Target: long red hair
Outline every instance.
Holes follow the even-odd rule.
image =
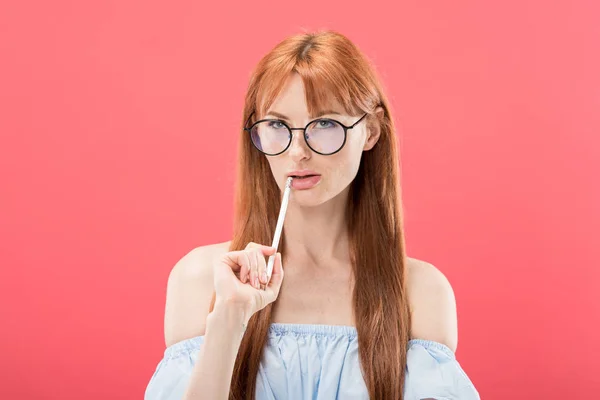
[[[297,35],[285,39],[261,59],[251,77],[245,100],[243,115],[244,124],[251,116],[264,115],[279,93],[292,72],[298,73],[303,80],[309,112],[325,109],[332,98],[340,103],[351,116],[369,113],[367,124],[379,124],[381,132],[379,140],[372,150],[363,153],[358,173],[351,185],[346,211],[348,220],[352,267],[355,280],[353,295],[353,309],[357,327],[361,370],[371,399],[402,399],[405,374],[407,344],[409,339],[410,317],[406,288],[406,273],[399,176],[399,161],[395,130],[388,101],[371,63],[349,39],[336,32],[324,31]],[[269,244],[273,238],[282,195],[273,177],[265,156],[254,148],[246,131],[241,130],[237,176],[234,229],[230,250],[241,250],[250,242]],[[257,375],[271,320],[272,303],[251,317],[237,356],[233,372],[229,398],[233,400],[254,399]],[[378,116],[373,112],[377,106],[383,107],[384,113]]]

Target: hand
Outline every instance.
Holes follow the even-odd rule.
[[[283,279],[283,270],[280,252],[276,254],[271,278],[267,285],[266,265],[265,256],[274,255],[276,250],[272,247],[250,242],[244,250],[228,252],[214,265],[214,285],[216,296],[215,307],[222,305],[229,307],[238,307],[244,312],[246,321],[255,313],[277,299]]]

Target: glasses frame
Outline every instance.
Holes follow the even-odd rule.
[[[284,120],[278,119],[262,119],[255,122],[249,127],[246,127],[254,112],[252,112],[244,125],[244,130],[251,134],[253,127],[262,122],[271,121],[281,122],[288,130],[290,135],[290,139],[285,149],[278,153],[273,154],[267,153],[257,147],[251,136],[250,139],[254,147],[262,153],[269,156],[276,156],[285,152],[290,146],[292,142],[294,130],[298,130],[303,131],[303,138],[308,147],[314,152],[321,155],[333,155],[340,151],[345,145],[347,138],[347,131],[353,128],[365,118],[369,114],[366,113],[357,121],[353,125],[347,126],[337,120],[330,118],[318,118],[308,122],[304,128],[291,128]],[[339,149],[331,153],[322,153],[313,149],[306,137],[306,130],[312,123],[323,120],[334,122],[340,125],[344,130],[344,139]]]

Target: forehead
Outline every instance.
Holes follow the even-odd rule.
[[[313,84],[306,85],[300,74],[292,73],[282,85],[280,90],[276,93],[264,93],[261,100],[259,97],[257,103],[261,104],[258,108],[261,117],[272,111],[279,113],[297,117],[308,116],[312,118],[327,113],[349,114],[348,112],[338,100],[332,87],[328,88],[321,85],[320,89],[316,89]]]
[[[292,107],[308,110],[308,107],[306,99],[306,90],[303,82],[300,76],[294,73],[287,81],[279,93],[278,93],[269,109],[283,109]]]

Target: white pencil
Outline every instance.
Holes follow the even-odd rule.
[[[278,218],[276,228],[272,245],[273,248],[277,249],[279,244],[288,203],[291,189],[291,185],[293,178],[289,177],[286,182],[282,201]],[[271,277],[276,254],[269,257],[267,267],[267,283],[269,282]]]

